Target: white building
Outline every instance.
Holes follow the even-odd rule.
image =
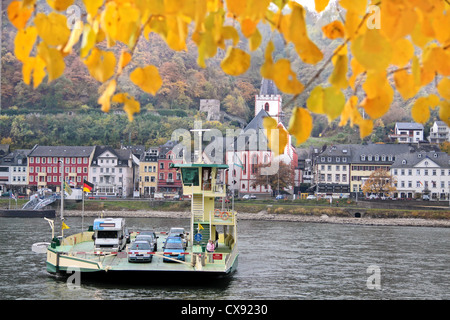
[[[396,122],[394,130],[394,134],[388,136],[393,140],[399,143],[417,143],[424,140],[424,128],[422,124],[416,123],[412,123]]]
[[[134,169],[133,155],[131,149],[116,149],[106,146],[97,146],[94,154],[90,168],[90,179],[94,186],[93,194],[97,196],[117,196],[122,197],[131,196],[133,189],[135,176]]]
[[[441,121],[435,121],[433,125],[430,129],[430,134],[428,137],[429,142],[432,143],[437,143],[437,144],[445,142],[445,141],[450,142],[450,131],[448,127],[445,122]]]
[[[421,151],[414,153],[406,153],[397,156],[395,161],[392,165],[390,170],[392,175],[396,180],[396,185],[397,191],[395,196],[402,198],[413,199],[427,193],[431,199],[438,200],[448,200],[450,187],[450,156],[444,152],[427,152]]]

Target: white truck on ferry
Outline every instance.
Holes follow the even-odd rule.
[[[95,252],[99,254],[106,252],[119,252],[124,249],[129,239],[129,235],[127,230],[125,226],[125,220],[122,218],[96,218],[93,224]]]

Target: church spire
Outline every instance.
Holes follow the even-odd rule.
[[[261,84],[260,91],[259,95],[277,95],[279,94],[276,86],[273,81],[268,79],[262,78]]]

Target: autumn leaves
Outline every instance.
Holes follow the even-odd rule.
[[[92,77],[103,84],[98,101],[103,111],[108,112],[112,102],[121,103],[131,121],[140,108],[139,102],[119,88],[119,76],[126,76],[143,91],[155,95],[163,84],[158,69],[151,65],[131,65],[129,74],[123,70],[131,64],[137,42],[143,35],[148,41],[150,33],[158,34],[172,51],[187,50],[186,45],[189,35],[197,47],[199,67],[205,68],[207,59],[214,57],[220,48],[226,52],[220,66],[227,75],[238,76],[246,72],[251,64],[249,52],[259,49],[263,39],[257,27],[258,23],[268,23],[273,31],[282,35],[286,45],[292,45],[302,62],[319,66],[317,71],[306,84],[299,81],[289,59],[283,58],[274,60],[275,45],[269,38],[264,50],[264,62],[260,68],[261,77],[273,80],[279,90],[295,98],[311,89],[305,106],[295,106],[287,130],[270,119],[265,121],[267,131],[279,128],[278,141],[271,141],[271,147],[281,154],[289,134],[295,136],[297,144],[304,142],[310,135],[313,125],[312,113],[327,115],[329,122],[340,117],[339,125],[359,126],[361,139],[372,133],[373,120],[383,116],[390,108],[396,89],[405,101],[417,97],[411,111],[414,120],[423,123],[428,120],[431,108],[439,108],[440,119],[450,125],[450,6],[447,0],[338,0],[340,18],[322,27],[323,36],[340,43],[333,54],[327,57],[308,36],[305,19],[305,9],[295,1],[277,0],[83,0],[86,15],[70,29],[64,12],[75,0],[46,0],[53,11],[47,14],[38,12],[35,0],[11,1],[7,11],[9,19],[18,30],[15,40],[15,55],[23,64],[23,80],[35,88],[48,76],[49,83],[62,75],[65,67],[64,58],[80,43],[79,55]],[[309,87],[329,63],[334,66],[328,81],[314,88]],[[315,0],[316,11],[321,12],[328,6],[330,0]],[[434,93],[423,95],[421,89],[434,82]],[[125,49],[115,50],[118,42],[125,45]],[[240,41],[242,36],[248,40],[246,46]],[[368,117],[362,118],[361,108]]]

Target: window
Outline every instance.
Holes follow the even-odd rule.
[[[435,169],[432,170],[432,175],[435,176],[437,175],[437,173]]]
[[[420,169],[417,169],[416,172],[417,175],[420,175]]]
[[[342,174],[342,182],[347,182],[347,174]]]
[[[343,160],[341,161],[346,163],[347,162],[347,158],[345,157],[344,157],[341,159]]]
[[[365,155],[361,155],[360,159],[361,157],[361,161],[365,161]]]
[[[421,186],[421,182],[420,181],[416,181],[416,188],[420,188]]]
[[[328,165],[327,168],[328,171],[331,171],[332,170],[332,166],[330,165]]]
[[[331,182],[332,180],[332,175],[331,174],[327,174],[327,182]]]
[[[269,109],[269,103],[266,102],[264,106],[266,112],[267,111],[268,113]]]
[[[426,168],[424,171],[424,175],[428,176],[426,175],[428,175],[428,170]]]
[[[30,157],[30,163],[34,163],[34,157]]]
[[[161,162],[160,165],[160,169],[164,169],[164,163]]]
[[[164,173],[160,173],[159,175],[159,179],[162,180],[164,180]]]
[[[412,169],[408,169],[408,175],[412,175]]]

